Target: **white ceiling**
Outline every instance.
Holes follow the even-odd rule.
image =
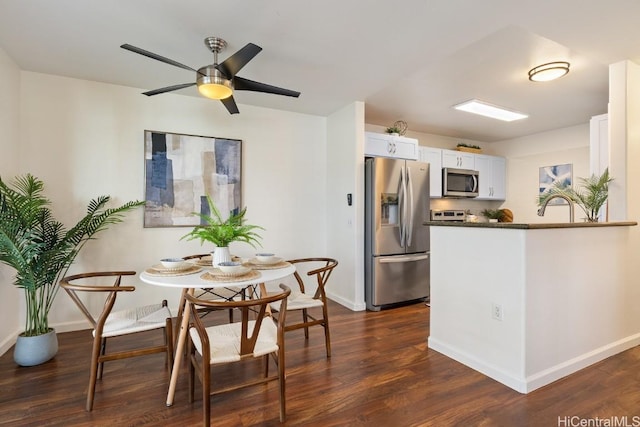
[[[212,55],[202,42],[207,35],[224,38],[229,45],[219,58],[221,61],[251,41],[265,49],[239,72],[239,76],[303,92],[299,99],[238,90],[235,95],[241,113],[245,104],[326,116],[355,101],[365,101],[366,123],[388,126],[397,120],[406,120],[410,130],[491,142],[587,122],[591,116],[607,112],[608,65],[626,59],[640,63],[640,0],[539,0],[531,3],[520,0],[326,0],[320,1],[266,0],[0,0],[0,47],[24,70],[123,85],[147,90],[195,81],[195,74],[121,49],[120,44],[128,43],[196,68],[212,63]],[[505,123],[454,110],[450,107],[472,97],[529,114],[528,120]],[[530,83],[526,72],[535,65],[554,60],[569,60],[572,71],[562,79],[547,83]],[[194,87],[174,93],[198,97]],[[220,103],[214,114],[229,114]]]

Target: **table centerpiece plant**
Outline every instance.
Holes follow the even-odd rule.
[[[215,266],[221,262],[230,261],[231,257],[229,250],[230,243],[237,241],[247,243],[256,249],[256,245],[261,246],[260,241],[261,237],[255,230],[264,230],[264,228],[256,225],[245,224],[246,207],[236,213],[230,212],[228,217],[224,219],[222,214],[216,206],[210,196],[206,195],[207,202],[209,207],[210,214],[194,212],[191,214],[200,217],[201,224],[196,226],[188,233],[181,238],[189,240],[199,239],[201,243],[208,242],[212,243],[217,247],[213,254],[212,264]]]
[[[579,177],[580,186],[576,188],[571,187],[562,182],[557,182],[538,197],[538,205],[541,206],[553,195],[561,195],[566,196],[582,209],[586,216],[584,219],[587,222],[598,222],[599,211],[608,199],[608,189],[609,183],[614,180],[609,174],[607,167],[601,175],[593,174],[589,178]]]
[[[101,196],[89,202],[86,215],[74,226],[68,230],[61,222],[55,220],[49,207],[51,203],[44,195],[44,182],[30,174],[14,177],[13,183],[6,183],[0,177],[0,261],[16,270],[16,276],[12,284],[24,290],[26,306],[26,315],[24,332],[19,335],[14,351],[14,358],[18,364],[29,366],[45,362],[54,356],[57,351],[57,341],[54,330],[50,328],[48,316],[53,303],[59,289],[59,281],[66,273],[85,244],[99,232],[106,229],[109,225],[121,222],[124,213],[144,204],[144,202],[132,201],[115,208],[105,208],[110,200],[110,196]],[[40,359],[23,351],[21,346],[22,338],[36,337],[53,333],[52,349]],[[23,355],[26,360],[21,362]]]

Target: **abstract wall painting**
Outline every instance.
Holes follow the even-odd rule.
[[[572,184],[572,164],[562,164],[558,165],[541,167],[539,169],[539,196],[546,192],[552,187],[556,185],[560,185],[564,187],[570,187]],[[550,201],[549,205],[560,205],[568,203],[565,200],[558,198]]]
[[[146,130],[144,134],[145,158],[145,194],[144,227],[194,226],[200,224],[200,218],[191,214],[195,212],[210,214],[205,195],[211,196],[216,206],[225,218],[231,213],[238,213],[241,208],[241,140],[179,134]]]

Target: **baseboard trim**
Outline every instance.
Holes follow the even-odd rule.
[[[593,364],[634,347],[640,344],[640,332],[600,347],[524,378],[519,378],[509,374],[456,348],[430,336],[428,340],[428,347],[469,367],[519,392],[525,394],[572,374]]]
[[[527,387],[527,393],[569,375],[600,361],[634,347],[640,344],[640,333],[638,333],[608,344],[581,355],[562,363],[527,377],[526,381]]]
[[[364,302],[358,303],[343,298],[333,293],[327,292],[327,298],[353,311],[363,311],[367,308]]]
[[[464,352],[429,335],[428,340],[428,347],[477,371],[515,390],[521,393],[526,393],[526,385],[524,380],[515,377],[492,365],[486,363],[465,352]]]

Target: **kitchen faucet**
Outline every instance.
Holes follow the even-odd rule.
[[[547,198],[537,211],[538,216],[544,216],[545,210],[550,201],[556,198],[561,198],[567,201],[569,206],[569,216],[570,214],[569,222],[572,223],[574,222],[574,204],[572,200],[568,196],[561,194],[554,194]]]

